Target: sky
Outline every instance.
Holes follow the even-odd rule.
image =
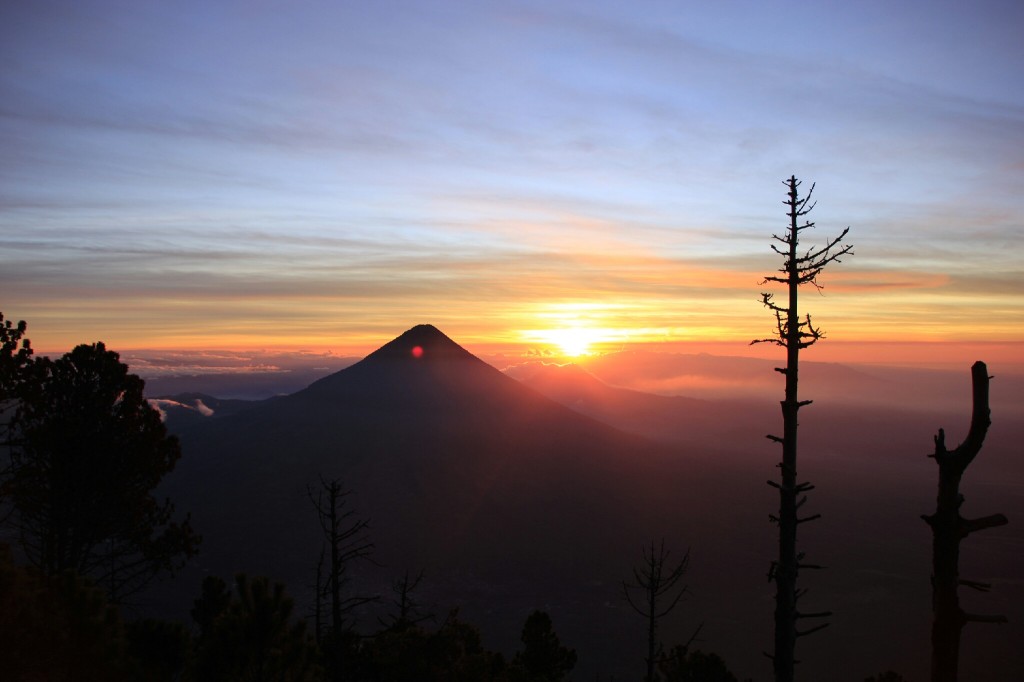
[[[0,311],[26,321],[35,347],[59,350],[101,339],[114,349],[287,349],[357,355],[372,350],[417,323],[432,323],[471,349],[510,353],[593,352],[640,347],[696,347],[735,353],[773,332],[773,317],[759,305],[762,278],[782,266],[769,244],[786,224],[783,180],[795,174],[818,200],[804,244],[818,244],[848,228],[855,255],[831,265],[801,301],[837,348],[868,361],[929,356],[958,362],[981,350],[1007,360],[1024,355],[1024,5],[1017,0],[964,2],[606,2],[467,2],[37,1],[0,4]]]

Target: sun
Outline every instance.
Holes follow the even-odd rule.
[[[583,327],[567,327],[558,329],[548,330],[545,335],[549,343],[557,346],[566,357],[577,357],[585,355],[590,351],[592,346],[600,341],[600,331],[595,329]]]
[[[606,303],[580,302],[555,302],[546,304],[534,314],[539,325],[531,329],[525,329],[520,332],[523,341],[542,354],[568,358],[575,358],[601,353],[608,344],[624,338],[623,332],[612,323],[612,308],[619,309]]]

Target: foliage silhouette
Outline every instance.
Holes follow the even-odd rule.
[[[13,509],[12,522],[28,561],[49,576],[71,570],[98,581],[115,603],[145,586],[161,572],[173,572],[197,551],[199,540],[186,518],[181,524],[172,521],[174,507],[168,499],[160,503],[151,495],[163,476],[172,470],[181,454],[177,439],[167,434],[159,416],[143,396],[144,382],[119,361],[119,356],[100,343],[79,346],[55,361],[43,357],[29,363],[13,393],[17,401],[10,429],[18,445],[9,449],[5,490]]]
[[[891,670],[865,678],[864,682],[909,682],[901,675]]]
[[[0,448],[4,448],[8,451],[18,446],[12,439],[10,428],[16,391],[24,380],[25,371],[31,362],[32,350],[30,342],[25,336],[27,325],[25,321],[20,321],[15,325],[0,312]],[[10,470],[9,455],[5,455],[0,461],[0,522],[5,521],[11,510],[2,503],[7,495]]]
[[[785,398],[781,403],[783,418],[783,436],[768,435],[769,439],[782,445],[781,482],[768,481],[779,490],[779,513],[769,518],[779,526],[779,554],[769,570],[769,579],[776,582],[775,633],[774,652],[771,656],[776,682],[793,682],[796,639],[827,627],[827,622],[798,631],[798,619],[828,617],[832,612],[799,612],[797,604],[802,592],[797,589],[797,576],[800,568],[821,568],[813,564],[802,563],[803,553],[797,553],[797,525],[820,518],[820,513],[798,519],[797,511],[808,498],[796,499],[814,487],[808,482],[799,483],[797,477],[798,411],[812,401],[798,399],[799,353],[825,336],[813,325],[810,315],[801,320],[798,304],[799,286],[810,284],[820,291],[818,276],[825,267],[852,252],[852,245],[841,244],[850,228],[821,247],[813,247],[800,254],[800,233],[815,226],[813,222],[800,220],[814,209],[813,184],[805,197],[800,198],[798,188],[802,183],[792,175],[786,182],[789,225],[783,236],[773,235],[773,239],[784,246],[771,245],[772,250],[785,259],[779,275],[768,275],[762,283],[774,283],[787,286],[788,302],[784,305],[776,304],[772,293],[762,293],[761,301],[776,317],[776,329],[773,337],[750,342],[775,344],[787,349],[787,366],[776,369],[785,376]]]
[[[194,602],[190,614],[193,620],[199,628],[199,637],[200,641],[208,637],[212,631],[213,625],[232,603],[232,596],[226,582],[217,576],[207,576],[202,582],[200,595]]]
[[[679,645],[672,648],[667,655],[658,663],[663,682],[738,682],[737,678],[728,668],[723,659],[714,653],[705,653],[698,650],[690,651],[688,645]]]
[[[70,571],[48,576],[33,568],[14,565],[10,546],[0,544],[0,640],[3,650],[3,673],[6,680],[53,679],[85,679],[128,680],[137,679],[127,659],[127,644],[118,610],[107,602],[103,593],[89,581]]]
[[[563,646],[554,630],[550,616],[545,611],[535,610],[528,617],[524,625],[521,636],[523,647],[513,659],[513,666],[526,673],[527,679],[542,682],[556,682],[563,679],[574,668],[577,661],[576,650]]]
[[[20,321],[15,325],[0,312],[0,408],[14,396],[15,389],[21,382],[24,371],[31,361],[32,351],[30,340],[24,337],[27,330],[27,325],[25,321]]]
[[[457,610],[452,610],[437,631],[429,632],[416,625],[407,624],[390,627],[376,634],[365,647],[364,654],[367,661],[367,679],[383,682],[403,682],[407,680],[421,680],[425,682],[453,682],[483,680],[504,682],[508,673],[506,662],[501,655],[487,650],[483,647],[480,633],[477,628],[459,619]]]
[[[226,585],[216,579],[204,581],[202,596],[197,600],[192,613],[201,629],[191,676],[197,682],[220,680],[245,680],[255,682],[295,682],[322,679],[322,672],[318,666],[315,642],[307,632],[305,621],[293,619],[293,602],[280,583],[271,584],[266,577],[251,578],[240,573],[235,580],[235,589],[225,606]]]
[[[151,619],[125,623],[125,634],[128,644],[129,653],[136,666],[137,679],[158,682],[173,682],[180,679],[190,659],[192,639],[188,630],[182,623]]]

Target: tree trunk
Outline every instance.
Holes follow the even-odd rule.
[[[331,554],[330,559],[329,575],[331,595],[332,623],[332,631],[336,636],[340,634],[342,630],[341,579],[343,568],[340,554],[341,550],[340,543],[339,522],[337,506],[339,496],[341,492],[340,485],[337,481],[331,481],[328,489],[330,534],[329,541]]]
[[[648,642],[647,673],[645,680],[647,682],[655,682],[654,673],[656,660],[656,626],[657,620],[656,601],[657,595],[655,590],[650,590],[649,595]],[[653,544],[652,546],[652,557],[653,555]]]
[[[827,265],[852,252],[852,245],[841,245],[849,228],[820,248],[809,249],[801,256],[799,250],[800,232],[815,225],[809,220],[800,225],[800,219],[813,209],[812,195],[814,187],[801,200],[798,190],[800,183],[793,175],[786,182],[789,224],[783,236],[773,235],[775,241],[785,245],[785,249],[773,244],[771,249],[785,260],[780,275],[768,275],[764,281],[786,286],[788,299],[786,305],[776,304],[771,293],[762,293],[762,302],[776,317],[776,334],[774,338],[756,340],[751,343],[773,343],[786,349],[786,367],[776,369],[786,377],[785,396],[781,404],[783,420],[783,436],[767,436],[782,446],[781,482],[769,481],[769,485],[779,489],[779,513],[770,517],[779,527],[778,559],[772,562],[769,577],[776,585],[774,653],[771,657],[776,682],[792,682],[794,675],[796,639],[827,627],[825,623],[801,631],[796,628],[798,619],[828,617],[830,612],[800,613],[796,607],[801,593],[796,589],[799,569],[821,567],[802,563],[797,550],[797,529],[800,523],[817,519],[820,514],[798,519],[798,511],[807,498],[797,498],[814,487],[808,483],[799,483],[797,477],[798,415],[801,408],[811,402],[798,399],[799,351],[812,345],[824,336],[812,324],[810,316],[801,321],[798,305],[799,286],[809,284],[821,289],[816,278]]]
[[[963,519],[959,511],[964,499],[958,490],[965,469],[980,451],[990,425],[989,394],[989,378],[986,365],[979,361],[972,366],[973,400],[971,426],[966,440],[951,452],[945,448],[945,433],[941,428],[935,439],[935,458],[939,467],[939,482],[936,511],[933,515],[921,517],[930,525],[933,536],[933,564],[932,589],[933,621],[931,635],[931,682],[956,682],[958,675],[959,652],[962,629],[967,622],[1006,622],[1003,616],[976,616],[965,613],[959,604],[958,587],[964,583],[986,592],[989,585],[960,580],[958,569],[960,541],[973,531],[1007,524],[1006,516],[998,514],[974,520]]]
[[[782,402],[783,430],[779,519],[779,556],[776,572],[775,647],[774,670],[776,682],[791,682],[794,674],[796,633],[797,527],[796,503],[798,414],[800,406],[798,395],[800,328],[798,305],[799,272],[796,268],[798,233],[797,211],[791,210],[790,223],[788,290],[788,305],[786,313],[785,344],[787,351],[785,398]],[[790,201],[796,202],[796,186],[791,184]]]

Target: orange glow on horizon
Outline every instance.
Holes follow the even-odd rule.
[[[27,319],[29,337],[38,351],[65,352],[77,344],[101,341],[117,352],[145,350],[177,352],[224,351],[328,354],[340,357],[363,357],[418,323],[431,323],[472,353],[483,356],[576,358],[637,349],[775,358],[779,350],[767,344],[750,347],[749,341],[773,336],[774,320],[756,299],[763,288],[748,271],[691,268],[684,274],[671,270],[669,262],[643,261],[640,291],[580,291],[578,297],[551,298],[552,292],[572,290],[592,283],[553,278],[530,278],[528,290],[491,297],[475,295],[470,299],[444,291],[431,291],[431,298],[413,297],[406,301],[294,297],[253,300],[220,299],[166,302],[128,298],[111,307],[99,307],[88,314],[55,306],[36,312],[3,310],[10,319]],[[967,348],[980,360],[1019,363],[1024,355],[1024,335],[1008,298],[1004,315],[990,315],[967,290],[950,299],[943,278],[866,271],[838,274],[824,282],[825,290],[802,297],[802,307],[826,333],[826,338],[804,356],[808,361],[919,364],[963,363]]]
[[[968,368],[976,360],[986,361],[993,373],[1007,372],[1024,373],[1024,342],[898,341],[856,341],[825,339],[801,355],[803,361],[954,369]],[[783,350],[771,344],[749,345],[749,339],[723,338],[716,340],[675,339],[647,341],[623,338],[592,342],[584,353],[570,356],[558,344],[541,341],[494,339],[475,334],[471,338],[454,329],[440,329],[471,353],[500,367],[534,359],[585,363],[603,355],[620,352],[703,354],[722,356],[779,359]],[[392,336],[375,338],[372,342],[357,346],[322,345],[202,346],[172,348],[148,346],[106,345],[123,356],[214,354],[219,352],[246,354],[255,358],[280,354],[360,359],[385,344],[404,330],[397,330]],[[72,345],[62,348],[32,344],[37,355],[58,356],[71,349]]]
[[[555,327],[493,331],[458,321],[451,324],[437,323],[438,328],[472,353],[485,356],[574,358],[615,352],[640,350],[774,358],[781,350],[770,344],[748,345],[753,338],[770,336],[771,330],[767,321],[758,329],[745,332],[731,330],[724,326],[705,330],[699,329],[601,326]],[[161,336],[157,339],[132,336],[121,337],[110,334],[84,334],[65,344],[34,332],[30,323],[28,336],[39,355],[59,355],[82,343],[104,341],[109,349],[121,352],[208,352],[285,353],[319,354],[343,357],[363,357],[399,335],[414,324],[343,336],[339,334],[307,337],[300,339],[285,336],[253,338],[247,335],[184,337]],[[826,328],[828,336],[801,356],[808,361],[885,364],[925,364],[934,366],[978,359],[991,363],[1024,364],[1024,342],[1013,339],[969,340],[906,335],[898,341],[887,341],[837,328],[835,323]]]

